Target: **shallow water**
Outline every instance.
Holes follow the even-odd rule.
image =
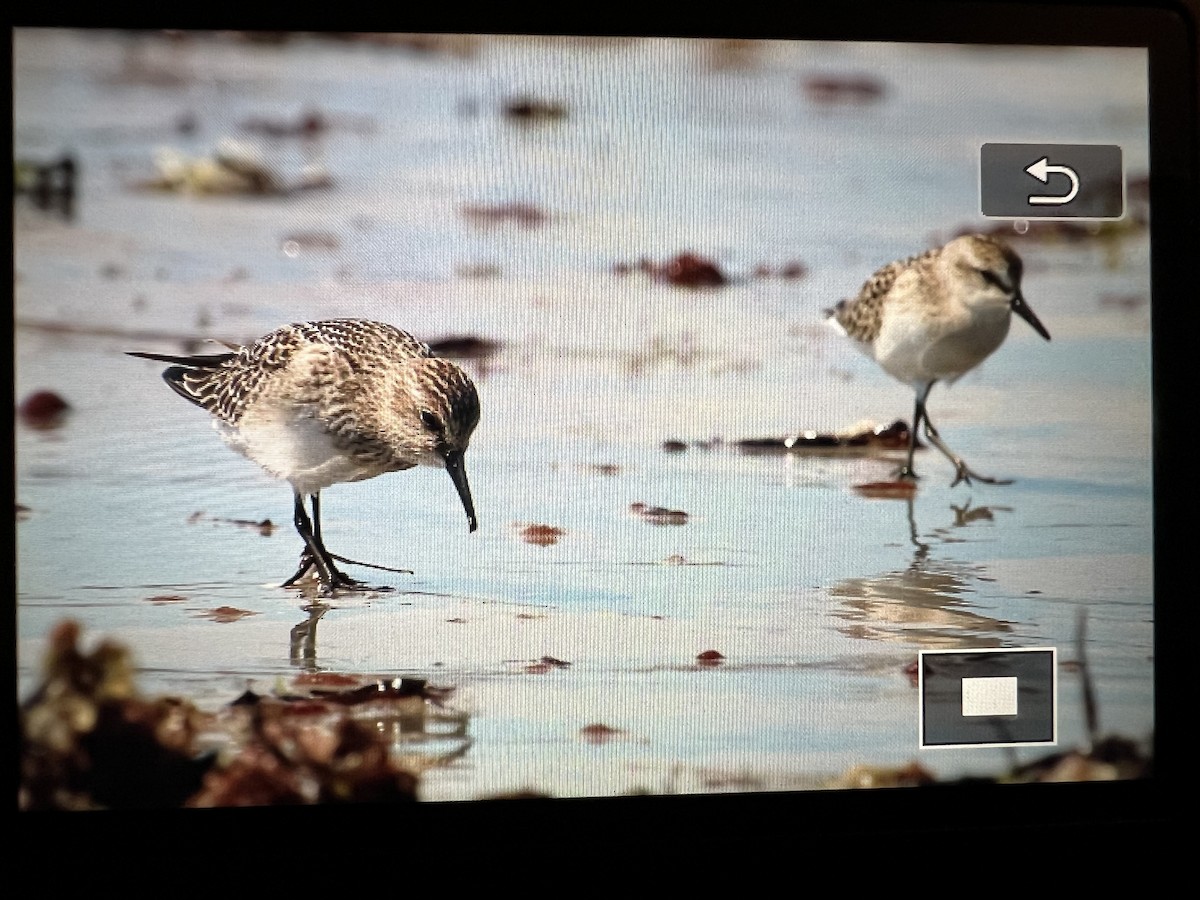
[[[22,697],[35,685],[46,631],[65,616],[133,648],[145,693],[178,692],[211,709],[306,670],[418,675],[455,688],[454,706],[469,712],[470,752],[422,780],[425,798],[465,798],[527,787],[562,795],[809,786],[852,765],[919,762],[939,774],[994,773],[1011,761],[1001,750],[918,751],[916,693],[903,670],[926,647],[1051,646],[1075,660],[1078,611],[1087,610],[1087,653],[1105,731],[1145,738],[1154,724],[1148,305],[1110,300],[1150,297],[1145,234],[1110,242],[1018,243],[1026,263],[1025,296],[1054,337],[1047,345],[1019,320],[999,352],[953,387],[935,387],[929,407],[947,441],[980,471],[1017,479],[1013,485],[949,488],[950,464],[926,450],[914,501],[863,499],[851,485],[887,477],[894,459],[744,455],[730,441],[911,417],[912,396],[821,325],[821,309],[854,292],[875,267],[977,224],[976,150],[985,139],[1121,142],[1131,175],[1146,171],[1145,60],[1135,51],[1021,51],[770,44],[744,68],[715,68],[712,44],[481,39],[467,57],[308,39],[253,49],[226,36],[176,41],[111,33],[18,31],[14,46],[14,148],[18,158],[77,153],[83,178],[73,221],[16,206],[16,395],[53,388],[74,408],[61,429],[17,429],[17,500],[31,510],[18,527],[18,675]],[[472,333],[501,343],[494,357],[466,363],[482,394],[483,418],[466,460],[482,527],[471,535],[446,474],[424,469],[333,488],[323,495],[324,536],[334,552],[416,573],[369,573],[393,592],[339,598],[303,640],[304,598],[276,587],[296,566],[289,491],[222,446],[201,412],[180,401],[158,378],[161,366],[121,355],[131,349],[178,353],[181,344],[155,334],[247,340],[290,320],[351,315],[385,319],[429,340]],[[318,107],[335,125],[318,143],[261,140],[262,151],[288,173],[316,159],[329,168],[334,188],[281,198],[192,197],[134,190],[163,144],[200,156],[250,117],[289,118]],[[690,249],[715,258],[736,280],[722,289],[690,292],[612,268]],[[798,85],[806,72],[869,73],[887,87],[878,104],[825,108],[807,102]],[[533,203],[550,216],[540,227],[482,227],[460,214],[464,204]],[[502,100],[525,92],[566,104],[566,119],[518,125],[499,114]],[[1060,745],[1085,740],[1078,671],[1062,668]],[[686,525],[654,525],[629,512],[635,501],[686,511]],[[527,522],[564,529],[548,547],[520,540]],[[596,721],[624,731],[619,739],[594,747],[579,732]],[[755,266],[807,265],[800,280],[753,277]],[[572,664],[535,675],[524,666],[547,655]],[[1052,73],[1056,90],[1030,96],[1021,86]],[[726,657],[719,667],[696,667],[695,655],[714,648]],[[230,520],[276,523],[269,537]],[[665,439],[690,442],[684,453],[663,452]]]

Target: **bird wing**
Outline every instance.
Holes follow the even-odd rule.
[[[825,310],[827,318],[833,319],[847,335],[861,342],[870,342],[875,340],[882,326],[882,310],[885,298],[892,289],[898,279],[905,271],[931,257],[937,250],[931,250],[919,255],[895,261],[879,268],[866,280],[855,298],[840,300],[833,308]]]
[[[388,324],[369,320],[344,318],[311,322],[295,323],[289,327],[308,340],[330,346],[355,358],[367,359],[384,353],[389,359],[426,358],[435,356],[428,344],[420,341],[407,332]]]
[[[173,364],[163,372],[163,378],[176,393],[226,422],[236,424],[244,411],[247,399],[257,395],[264,380],[287,366],[298,351],[313,345],[324,346],[341,355],[354,371],[359,364],[368,365],[374,360],[434,357],[430,347],[406,332],[384,323],[358,319],[331,319],[312,322],[299,322],[284,326],[233,352],[204,356],[181,356],[136,352],[129,355]]]

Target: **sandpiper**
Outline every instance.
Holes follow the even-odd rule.
[[[167,384],[184,398],[208,411],[224,442],[274,475],[291,483],[294,495],[294,524],[305,544],[297,572],[282,585],[291,586],[315,568],[324,595],[338,588],[365,589],[365,584],[340,572],[334,561],[354,562],[328,552],[321,537],[319,491],[337,483],[362,480],[424,464],[446,468],[467,514],[471,532],[477,524],[463,457],[481,412],[476,388],[464,371],[452,362],[435,356],[429,346],[390,324],[358,319],[334,319],[286,325],[245,346],[228,345],[230,352],[204,356],[175,356],[136,351],[129,355],[173,364],[162,373]],[[306,512],[305,497],[311,498],[312,518]]]
[[[942,380],[950,384],[983,361],[1002,344],[1008,332],[1013,311],[1048,341],[1049,333],[1023,299],[1020,283],[1023,267],[1020,257],[1003,242],[983,235],[967,235],[914,257],[890,263],[874,273],[853,300],[842,300],[825,312],[829,322],[872,358],[891,376],[915,388],[916,399],[906,464],[897,473],[900,478],[916,479],[913,463],[917,432],[923,422],[925,435],[956,467],[956,476],[951,486],[974,479],[998,485],[1011,482],[978,475],[944,444],[926,411],[926,400],[933,385]]]

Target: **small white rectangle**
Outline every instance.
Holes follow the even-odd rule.
[[[962,679],[962,713],[963,717],[986,716],[1016,716],[1018,712],[1018,681],[1017,677],[974,677]]]

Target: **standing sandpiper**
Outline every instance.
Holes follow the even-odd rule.
[[[1000,346],[1008,332],[1012,312],[1017,313],[1048,341],[1051,336],[1023,299],[1020,286],[1023,265],[1019,256],[1004,243],[984,235],[968,235],[914,257],[892,263],[876,271],[853,300],[842,300],[826,313],[829,322],[878,363],[891,376],[915,388],[916,400],[906,465],[899,470],[899,478],[916,479],[913,463],[917,432],[924,420],[925,436],[956,466],[956,477],[951,486],[974,479],[993,484],[1012,483],[978,475],[942,441],[926,410],[926,400],[933,385],[942,380],[950,384],[979,364]]]
[[[294,523],[305,544],[297,572],[282,585],[291,586],[315,568],[324,595],[338,588],[365,589],[365,585],[339,571],[333,560],[352,562],[327,551],[321,537],[319,492],[332,484],[362,480],[424,464],[446,468],[466,511],[471,532],[478,527],[463,458],[480,415],[479,397],[471,380],[456,364],[435,356],[429,347],[406,332],[384,323],[355,319],[336,319],[286,325],[243,347],[230,346],[231,352],[208,356],[175,356],[135,352],[129,355],[173,364],[162,376],[179,395],[210,412],[223,441],[274,476],[289,481],[294,491]],[[304,497],[311,497],[312,520],[305,510]]]

